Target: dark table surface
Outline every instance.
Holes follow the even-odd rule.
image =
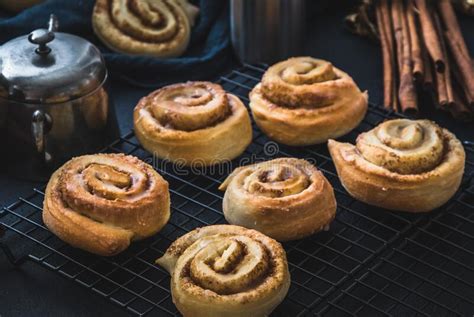
[[[59,315],[76,316],[98,316],[105,315],[126,316],[126,312],[78,285],[32,263],[25,263],[20,269],[11,266],[2,252],[0,252],[0,316],[55,316]],[[368,90],[371,103],[380,104],[382,100],[382,72],[380,51],[377,45],[348,33],[342,26],[342,19],[348,10],[338,8],[329,10],[310,19],[304,54],[332,61],[338,67],[349,73],[363,90]],[[139,98],[152,90],[133,87],[123,82],[113,80],[112,89],[121,135],[132,129],[132,111]],[[20,180],[0,174],[0,207],[14,202],[19,196],[30,193],[32,188],[41,184]],[[474,140],[473,124],[460,123],[453,120],[446,114],[434,111],[431,107],[422,105],[422,112],[420,116],[432,119],[452,131],[462,140]],[[461,17],[460,22],[467,42],[471,52],[474,52],[474,18]],[[12,249],[21,253],[22,241],[19,237],[9,236],[7,242]],[[223,75],[238,64],[234,61],[221,71]]]

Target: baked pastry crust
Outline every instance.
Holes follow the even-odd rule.
[[[134,111],[134,124],[136,136],[145,149],[161,158],[188,165],[211,165],[233,159],[241,154],[250,143],[252,138],[252,132],[250,120],[247,109],[237,97],[224,91],[220,85],[207,82],[189,82],[164,87],[141,99]]]
[[[250,106],[254,118],[258,126],[271,138],[283,144],[299,146],[308,145],[326,142],[330,138],[336,138],[349,132],[361,122],[367,110],[368,96],[366,92],[362,93],[350,76],[326,61],[309,57],[297,57],[275,64],[269,68],[264,75],[261,82],[250,92]]]
[[[92,25],[95,33],[107,47],[115,51],[127,54],[147,55],[164,58],[180,56],[186,49],[188,45],[192,26],[199,10],[185,0],[97,0],[92,14]]]
[[[418,120],[398,119],[384,122],[372,130],[361,134],[357,139],[356,145],[329,140],[328,146],[339,176],[343,185],[350,194],[357,199],[369,204],[393,210],[413,212],[424,212],[432,210],[444,204],[455,194],[461,183],[465,161],[465,153],[461,143],[452,133],[427,120]]]
[[[287,294],[290,284],[290,276],[285,251],[279,243],[257,231],[231,225],[214,225],[196,229],[179,238],[171,245],[163,256],[155,262],[171,273],[171,289],[173,301],[178,309],[185,317],[194,316],[221,317],[268,316],[281,302]]]
[[[330,222],[334,219],[336,212],[336,202],[332,186],[320,171],[306,160],[293,158],[280,158],[265,162],[237,168],[224,182],[219,189],[224,190],[223,209],[226,220],[230,223],[257,230],[279,241],[293,240],[302,238],[327,228]]]
[[[53,174],[47,185],[43,209],[43,220],[46,226],[61,239],[73,246],[99,255],[110,256],[121,252],[127,248],[131,241],[138,240],[154,235],[167,223],[170,216],[170,200],[167,182],[150,166],[132,156],[126,156],[122,154],[97,154],[83,156],[74,158],[66,163]]]

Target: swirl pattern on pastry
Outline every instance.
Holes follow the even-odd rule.
[[[342,183],[349,193],[356,198],[367,203],[389,209],[416,212],[429,211],[442,205],[452,197],[460,185],[464,169],[465,153],[460,141],[450,132],[427,120],[396,119],[384,122],[372,130],[358,136],[356,146],[346,143],[341,143],[331,140],[328,144],[331,155]]]
[[[250,120],[247,110],[240,100],[234,95],[226,93],[220,85],[207,82],[190,82],[186,83],[171,85],[158,90],[141,99],[134,111],[134,123],[137,137],[143,146],[149,151],[172,161],[181,160],[188,164],[209,165],[234,158],[241,154],[250,143],[252,136]]]
[[[94,9],[92,19],[94,31],[104,44],[115,51],[130,54],[149,55],[159,57],[175,57],[181,55],[185,50],[189,42],[191,27],[199,10],[185,0],[97,0]]]
[[[270,67],[264,75],[261,82],[250,92],[250,107],[257,125],[271,138],[279,142],[290,145],[307,145],[325,142],[330,138],[338,137],[347,133],[356,127],[362,121],[367,109],[367,93],[362,93],[349,75],[336,68],[329,62],[309,57],[296,57],[276,64]]]
[[[320,171],[306,160],[291,158],[281,158],[265,162],[238,168],[230,175],[219,188],[225,191],[223,203],[223,209],[226,220],[230,223],[257,230],[279,241],[295,240],[308,236],[327,227],[334,218],[336,211],[336,202],[332,186]]]
[[[96,154],[74,158],[65,164],[53,174],[46,189],[43,213],[43,220],[47,227],[60,238],[71,245],[96,254],[108,256],[116,254],[126,249],[132,241],[148,237],[159,231],[168,221],[170,214],[170,202],[168,184],[152,167],[132,156],[126,156],[122,154]]]
[[[157,262],[171,273],[171,289],[174,302],[180,312],[185,316],[259,316],[267,316],[285,297],[289,289],[290,279],[285,251],[279,243],[257,231],[231,225],[215,225],[197,229],[177,239]]]

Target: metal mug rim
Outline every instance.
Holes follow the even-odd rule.
[[[107,68],[105,71],[105,75],[102,81],[97,87],[86,94],[83,95],[75,98],[57,102],[46,103],[36,102],[28,102],[28,100],[22,101],[20,101],[12,99],[5,98],[1,96],[0,97],[0,101],[4,101],[12,103],[22,104],[34,106],[38,106],[55,105],[63,104],[69,102],[75,101],[91,95],[95,93],[101,88],[103,87],[108,78],[108,71]]]

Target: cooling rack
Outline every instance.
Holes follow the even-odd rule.
[[[290,156],[308,159],[315,163],[333,185],[338,203],[337,215],[329,230],[305,239],[284,244],[289,261],[292,283],[287,298],[274,312],[273,316],[293,316],[326,315],[334,316],[357,315],[370,316],[401,315],[472,316],[474,308],[474,151],[471,144],[465,143],[467,157],[465,174],[460,190],[447,204],[428,214],[397,213],[369,206],[351,198],[341,185],[325,145],[295,148],[273,143],[253,124],[253,142],[241,157],[253,160]],[[40,218],[44,193],[42,189],[34,189],[31,195],[23,197],[0,212],[0,233],[23,237],[26,252],[16,255],[0,237],[0,246],[12,263],[19,266],[25,261],[31,261],[51,270],[105,298],[135,315],[178,315],[169,291],[169,274],[153,263],[176,238],[197,227],[225,222],[221,207],[223,193],[216,190],[229,172],[221,169],[183,170],[178,172],[165,162],[155,159],[139,145],[131,131],[107,147],[103,152],[119,152],[134,155],[154,166],[169,181],[172,204],[172,215],[168,225],[158,234],[146,240],[134,243],[129,249],[117,256],[109,258],[95,256],[73,248],[61,241],[48,231]],[[245,65],[218,80],[221,85],[247,103],[249,90],[260,80],[266,65]],[[364,120],[357,129],[341,139],[353,143],[358,133],[369,130],[384,120],[400,116],[371,105]]]

